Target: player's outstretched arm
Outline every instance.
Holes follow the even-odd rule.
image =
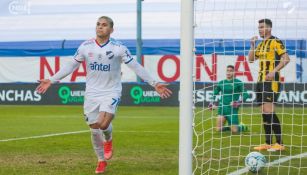
[[[38,80],[39,83],[41,83],[37,86],[36,91],[41,94],[44,94],[48,89],[51,85],[51,81],[48,79],[40,79],[42,80]]]
[[[155,85],[155,90],[159,93],[162,99],[170,97],[172,93],[172,91],[166,87],[168,84],[164,84],[158,83]]]
[[[40,83],[36,89],[37,92],[42,94],[46,92],[51,85],[51,84],[59,81],[71,73],[77,68],[79,67],[81,63],[74,59],[70,61],[69,61],[64,67],[49,79],[43,79],[39,80],[39,84]]]
[[[146,82],[155,88],[155,89],[159,94],[162,99],[170,97],[172,93],[173,92],[166,87],[169,84],[156,83],[156,82],[151,76],[144,68],[144,67],[139,64],[136,60],[132,58],[132,59],[127,62],[126,65],[130,68],[140,77]]]

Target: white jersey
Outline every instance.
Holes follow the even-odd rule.
[[[86,65],[87,74],[86,79],[86,96],[90,96],[92,97],[97,96],[110,92],[121,93],[122,88],[121,81],[121,63],[123,62],[126,64],[130,63],[134,58],[131,55],[127,47],[116,41],[111,39],[102,45],[98,44],[95,39],[91,39],[86,41],[82,43],[75,54],[74,59],[79,62],[85,61]]]
[[[74,56],[74,59],[67,63],[67,65],[60,69],[61,70],[54,75],[50,78],[52,83],[57,82],[71,73],[77,68],[79,67],[82,61],[85,61],[87,73],[86,80],[85,102],[85,108],[87,108],[86,106],[91,106],[85,111],[89,111],[93,110],[96,105],[92,105],[96,102],[98,106],[103,100],[107,100],[103,98],[110,95],[116,98],[120,98],[122,89],[121,80],[121,62],[125,63],[130,68],[140,77],[151,85],[155,87],[156,82],[148,73],[131,55],[127,47],[116,41],[111,39],[102,45],[98,44],[95,39],[91,39],[86,41],[81,44]]]

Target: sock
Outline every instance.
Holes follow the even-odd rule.
[[[276,140],[277,143],[279,144],[283,144],[282,141],[281,131],[281,127],[280,122],[276,114],[274,112],[273,114],[273,122],[272,127],[275,134]]]
[[[223,126],[222,129],[222,131],[230,131],[230,129],[231,131],[230,126]]]
[[[263,120],[263,124],[265,132],[265,134],[266,144],[267,144],[271,145],[272,143],[272,114],[262,114]]]
[[[244,125],[240,125],[242,124],[238,125],[238,131],[240,132],[248,130],[244,128],[246,128],[246,126]]]
[[[103,161],[104,160],[104,156],[103,141],[102,133],[101,133],[100,129],[92,129],[91,127],[91,137],[93,148],[96,154],[99,161]]]
[[[230,129],[231,131],[230,126],[223,126],[222,129],[222,131],[230,131]]]
[[[105,141],[110,141],[112,138],[112,124],[111,122],[106,130],[102,130],[102,133],[103,131]]]
[[[241,132],[246,130],[245,127],[247,126],[241,125],[236,126],[238,127],[238,132]],[[231,129],[231,127],[229,126],[223,126],[222,129],[222,131],[230,131]]]
[[[245,126],[243,125],[239,125],[237,126],[238,128],[238,132],[246,131],[245,130]],[[222,129],[222,131],[230,131],[231,129],[231,127],[229,126],[223,126]]]

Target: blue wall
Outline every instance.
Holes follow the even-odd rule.
[[[73,55],[77,48],[84,41],[80,40],[62,40],[58,41],[37,41],[15,42],[0,42],[0,56],[52,56],[63,55],[61,56]],[[249,48],[249,40],[237,39],[197,39],[195,42],[197,54],[209,54],[213,53],[231,55],[247,55]],[[143,55],[163,55],[168,54],[179,55],[180,51],[180,39],[161,39],[157,40],[153,39],[148,39],[143,41]],[[294,54],[298,57],[306,58],[306,40],[284,40],[284,45],[285,44],[289,54],[294,56]],[[135,54],[136,50],[136,40],[119,40],[123,43],[129,48],[132,54]]]

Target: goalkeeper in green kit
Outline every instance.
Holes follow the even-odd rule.
[[[232,133],[237,133],[242,131],[246,131],[249,129],[243,123],[239,123],[239,119],[238,114],[239,108],[242,103],[242,99],[244,102],[249,96],[244,89],[243,82],[235,78],[234,77],[234,66],[228,64],[226,74],[226,79],[218,82],[214,90],[213,97],[213,101],[215,100],[216,96],[220,94],[221,98],[218,105],[216,105],[212,101],[209,105],[210,110],[218,108],[218,115],[216,125],[216,131],[227,131],[231,130]],[[227,120],[228,126],[224,125]]]

